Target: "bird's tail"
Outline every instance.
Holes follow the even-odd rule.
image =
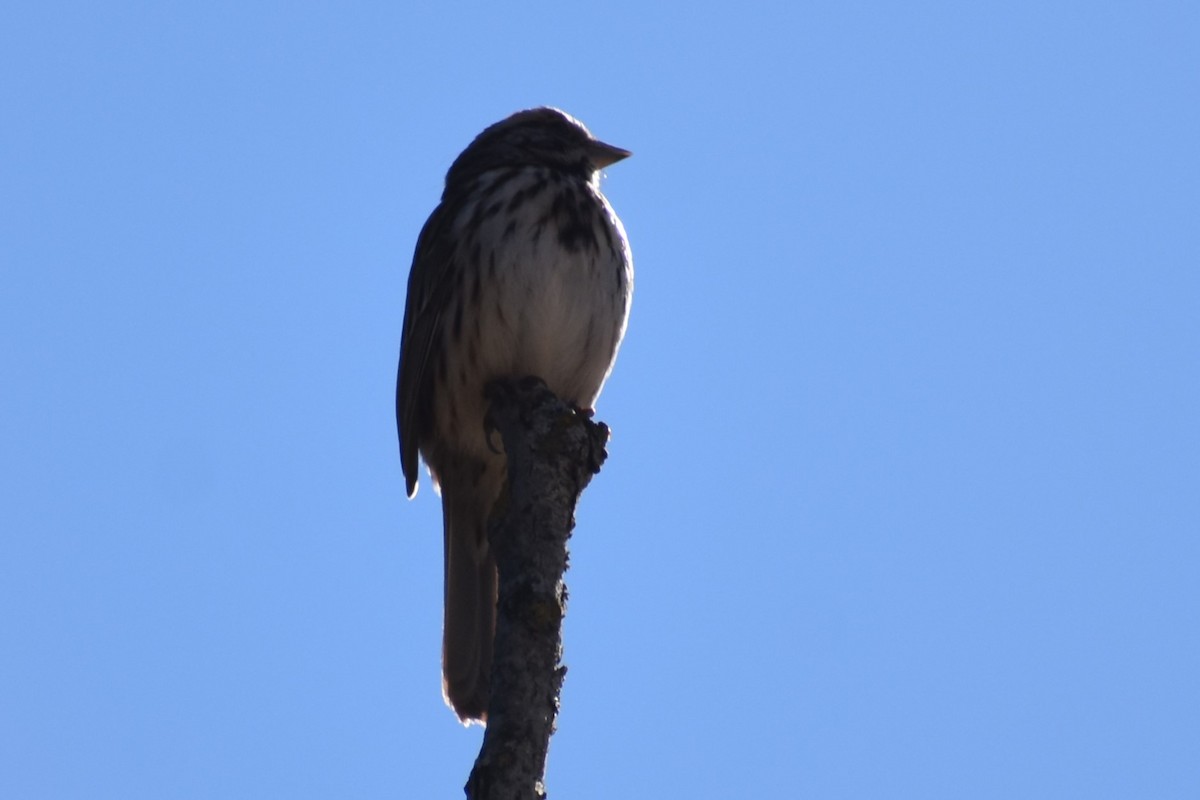
[[[444,525],[445,571],[444,625],[442,658],[443,690],[444,698],[463,722],[486,721],[497,603],[497,574],[495,560],[487,543],[487,521],[493,498],[477,485],[470,488],[442,486]]]

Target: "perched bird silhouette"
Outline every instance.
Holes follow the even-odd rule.
[[[486,721],[496,611],[497,573],[487,539],[487,520],[504,483],[506,464],[498,438],[486,435],[484,386],[499,378],[539,377],[563,400],[580,408],[592,408],[612,367],[627,324],[633,285],[632,258],[623,226],[599,189],[599,171],[631,154],[595,139],[581,123],[558,109],[538,108],[518,112],[482,131],[449,167],[442,198],[419,234],[408,283],[397,385],[396,406],[401,458],[408,496],[416,494],[419,450],[442,497],[444,528],[444,571],[443,694],[462,721]]]

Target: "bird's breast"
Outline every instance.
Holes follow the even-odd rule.
[[[492,193],[480,192],[480,199],[466,218],[475,222],[460,237],[466,259],[478,262],[475,281],[468,280],[468,294],[478,297],[478,372],[489,377],[537,375],[561,398],[585,407],[593,403],[606,377],[623,333],[631,286],[631,268],[628,248],[621,225],[597,189],[584,181],[558,177],[547,171],[531,169],[503,181]]]

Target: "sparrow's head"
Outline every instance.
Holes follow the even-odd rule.
[[[447,188],[466,182],[488,170],[505,167],[543,166],[591,181],[599,170],[631,155],[629,151],[605,143],[595,138],[582,123],[559,109],[542,107],[518,112],[490,126],[477,136],[453,163],[446,177]]]

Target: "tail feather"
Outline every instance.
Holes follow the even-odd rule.
[[[443,669],[443,694],[462,722],[486,721],[495,624],[497,585],[496,564],[487,544],[486,525],[490,503],[482,502],[475,492],[454,492],[443,486],[443,504],[445,551],[445,587],[442,665]]]

